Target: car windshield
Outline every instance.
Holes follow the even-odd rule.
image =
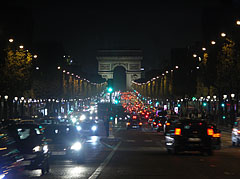
[[[21,125],[22,126],[18,126],[16,127],[17,133],[18,135],[20,140],[24,140],[28,139],[32,137],[35,137],[41,134],[41,132],[39,128],[38,127],[34,127]]]
[[[72,136],[73,137],[77,136],[78,133],[75,127],[71,126],[51,125],[46,125],[45,128],[44,132],[47,138],[55,138],[59,137],[64,138],[68,138]]]

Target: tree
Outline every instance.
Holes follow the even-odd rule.
[[[28,50],[20,49],[14,49],[9,47],[5,49],[5,59],[4,63],[1,67],[0,72],[0,79],[1,83],[0,88],[1,93],[10,95],[11,96],[16,95],[14,96],[19,96],[23,95],[24,91],[29,90],[30,90],[31,85],[30,81],[32,65],[32,55]]]

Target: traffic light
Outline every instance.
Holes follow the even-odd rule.
[[[225,107],[225,104],[223,103],[220,105],[223,107]]]
[[[203,106],[207,106],[207,103],[205,102],[203,102]]]
[[[108,80],[108,84],[107,91],[110,93],[114,92],[113,91],[113,80],[111,79]]]
[[[181,107],[181,104],[177,104],[178,107]]]
[[[108,87],[107,90],[110,94],[111,93],[113,92],[113,88],[112,87]]]
[[[110,118],[111,122],[113,120],[113,116],[111,116]]]

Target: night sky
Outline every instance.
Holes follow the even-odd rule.
[[[146,70],[156,69],[166,61],[170,61],[170,52],[171,48],[183,48],[193,44],[197,41],[202,41],[208,32],[204,31],[204,20],[208,19],[215,20],[219,15],[213,11],[207,18],[204,10],[208,8],[213,9],[223,8],[234,1],[226,0],[182,0],[160,1],[152,3],[148,1],[144,3],[140,1],[103,1],[83,3],[82,1],[74,1],[70,0],[62,1],[56,1],[24,0],[22,1],[11,1],[19,4],[18,13],[14,13],[5,8],[6,12],[14,19],[22,13],[21,7],[28,7],[29,12],[23,12],[31,14],[32,28],[31,39],[34,44],[45,42],[55,42],[62,45],[67,54],[70,55],[81,64],[83,71],[97,74],[97,69],[96,50],[103,49],[139,49],[143,50],[144,59],[142,63]],[[29,28],[26,23],[15,20],[18,24],[17,26],[9,20],[9,24],[14,28],[19,28],[17,31],[24,33],[27,37],[28,31],[24,28]],[[55,45],[53,45],[47,48],[55,48]],[[235,3],[239,3],[239,0],[234,0]],[[219,20],[219,25],[223,22]]]
[[[165,60],[170,60],[170,49],[173,47],[185,47],[193,42],[201,40],[202,33],[201,28],[201,6],[198,6],[196,2],[191,4],[188,3],[184,4],[173,0],[168,2],[164,2],[151,4],[141,3],[136,4],[132,3],[124,3],[124,1],[118,1],[119,3],[79,3],[67,1],[58,3],[53,3],[44,6],[39,3],[34,3],[33,15],[35,22],[34,41],[48,40],[50,39],[58,41],[62,43],[67,52],[83,65],[83,70],[89,71],[90,70],[97,71],[96,49],[143,49],[144,57],[143,65],[146,69],[155,68]]]

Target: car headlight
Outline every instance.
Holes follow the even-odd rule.
[[[91,116],[88,118],[92,120],[94,118]]]
[[[70,119],[72,120],[73,124],[74,123],[78,120],[74,117]]]
[[[0,179],[3,179],[5,176],[5,174],[0,174]]]
[[[98,119],[98,116],[96,116],[95,119]]]
[[[81,122],[82,121],[86,119],[86,116],[85,115],[81,115],[80,118]]]
[[[77,126],[76,129],[79,131],[82,129],[81,126]]]
[[[97,129],[97,127],[96,126],[92,126],[91,130],[92,128],[92,131],[96,131]]]
[[[48,145],[44,145],[43,148],[43,152],[46,153],[48,152]]]
[[[79,142],[77,142],[75,143],[71,146],[72,151],[73,150],[80,150],[82,148],[82,144]]]
[[[37,146],[33,148],[33,152],[39,152],[43,149],[42,148],[41,146]]]

